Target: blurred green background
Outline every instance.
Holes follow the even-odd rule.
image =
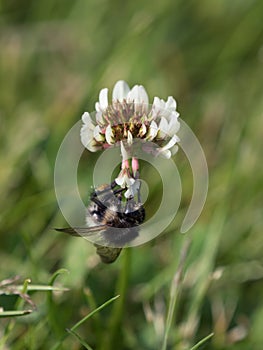
[[[94,349],[160,349],[170,296],[169,292],[182,246],[187,237],[191,237],[192,243],[186,262],[185,273],[169,338],[168,349],[187,349],[211,332],[216,333],[201,349],[246,349],[261,350],[263,342],[263,280],[262,197],[263,175],[262,159],[263,101],[263,2],[251,0],[230,1],[224,0],[157,1],[81,0],[7,0],[0,2],[0,174],[1,193],[0,210],[0,281],[19,274],[21,279],[30,278],[34,284],[48,284],[53,273],[60,268],[68,268],[69,274],[58,277],[59,284],[71,289],[67,292],[55,294],[51,304],[44,292],[30,294],[38,308],[31,315],[13,319],[12,330],[7,332],[11,319],[0,319],[0,339],[8,332],[3,349],[50,349],[66,333],[65,329],[70,327],[96,307],[116,295],[117,281],[127,259],[126,254],[131,254],[125,305],[119,316],[119,338],[107,347],[104,339],[110,336],[112,319],[117,312],[111,304],[77,330]],[[181,118],[189,125],[200,140],[208,161],[210,180],[208,198],[203,212],[196,225],[185,235],[180,234],[178,229],[191,199],[192,187],[191,171],[184,156],[179,152],[174,158],[180,172],[183,186],[183,197],[178,216],[165,234],[152,242],[123,253],[116,263],[110,266],[101,265],[91,244],[54,232],[49,228],[66,224],[58,208],[53,187],[53,172],[56,155],[63,137],[85,110],[93,112],[100,88],[113,86],[118,79],[125,79],[130,85],[143,84],[152,100],[155,95],[165,99],[169,94],[176,98]],[[80,164],[80,183],[91,175],[94,156],[86,152]],[[0,304],[5,310],[14,309],[17,297],[10,295],[0,295]],[[69,335],[59,349],[83,349],[77,339]],[[145,171],[145,178],[153,182],[152,199],[161,197],[161,185]]]

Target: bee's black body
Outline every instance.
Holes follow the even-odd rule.
[[[79,228],[68,228],[56,229],[59,231],[65,232],[77,236],[87,236],[91,232],[101,231],[101,235],[103,239],[103,244],[94,244],[97,248],[97,252],[101,259],[105,263],[110,263],[115,261],[119,255],[123,246],[137,237],[139,233],[139,225],[142,224],[145,218],[145,210],[142,204],[138,202],[135,202],[134,198],[128,199],[124,204],[122,198],[122,193],[124,189],[120,188],[115,191],[116,183],[114,182],[110,185],[104,185],[99,187],[92,192],[90,196],[90,204],[88,207],[86,220],[89,227]]]

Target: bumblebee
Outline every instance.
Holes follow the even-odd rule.
[[[89,227],[57,228],[55,230],[75,236],[90,237],[96,235],[96,242],[94,246],[103,263],[111,263],[115,261],[121,253],[122,247],[136,238],[139,234],[139,226],[145,221],[145,210],[140,200],[139,190],[136,202],[134,198],[123,200],[123,193],[126,189],[121,188],[117,186],[116,182],[111,183],[113,184],[100,186],[94,189],[90,196],[90,203],[87,209],[86,222]]]

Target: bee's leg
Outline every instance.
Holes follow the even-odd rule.
[[[124,213],[132,213],[134,211],[134,207],[135,203],[133,198],[128,198],[130,199],[127,199],[125,206],[125,208]]]
[[[121,193],[126,190],[122,188],[121,188],[114,191],[108,186],[106,189],[95,191],[91,194],[90,199],[93,202],[97,205],[99,209],[105,211],[107,208],[110,200],[112,200],[112,203],[116,203],[116,199],[118,199],[121,204],[122,198],[122,197]]]
[[[115,190],[114,190],[109,193],[109,198],[112,194],[116,197],[118,197],[116,196],[126,190],[126,188],[119,188]]]
[[[91,196],[90,200],[96,204],[97,204],[97,205],[101,210],[105,210],[108,208],[95,196]]]
[[[140,180],[140,185],[137,192],[138,202],[139,203],[141,203],[141,195],[140,191],[141,187],[141,182]],[[135,173],[135,179],[139,179],[139,170],[137,169]]]
[[[127,203],[126,201],[124,212],[125,214],[130,212],[131,205],[130,207],[129,202],[129,200],[127,200]]]
[[[104,194],[104,200],[109,200],[112,196],[112,199],[116,199],[116,198],[120,200],[121,202],[122,198],[122,192],[126,190],[126,188],[120,188],[113,191],[111,189],[108,194]]]
[[[98,195],[103,194],[107,192],[111,191],[111,185],[106,185],[106,187],[103,186],[103,189],[99,188],[96,188],[94,192],[95,197],[96,196],[100,196]]]
[[[115,187],[118,186],[116,182],[115,183],[115,179],[111,184],[111,189],[112,189],[115,196],[120,193],[121,193],[127,189],[125,188],[119,188],[114,190]]]
[[[141,182],[137,192],[138,199],[138,203],[141,203],[141,192],[140,194]]]
[[[110,192],[110,195],[112,195],[112,193],[115,195],[125,190],[125,188],[123,189],[124,188],[119,188],[115,190],[114,189],[117,185],[115,181],[115,179],[112,183],[105,188],[101,190],[95,190],[93,195],[97,197],[102,194],[109,192]]]

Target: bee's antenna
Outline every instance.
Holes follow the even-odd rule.
[[[125,188],[122,188],[118,189],[114,191],[113,190],[114,195],[116,195],[120,193],[121,193],[127,189]]]
[[[112,189],[117,186],[116,181],[115,183],[115,179],[111,184],[112,185],[110,185]]]

